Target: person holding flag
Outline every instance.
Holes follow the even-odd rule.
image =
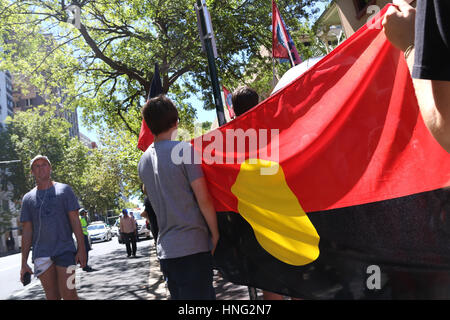
[[[446,0],[418,0],[416,9],[404,0],[394,0],[393,5],[388,10],[383,20],[384,33],[392,45],[404,52],[412,77],[422,116],[427,127],[432,135],[446,151],[450,153],[450,65],[448,57],[450,56],[450,26],[448,19],[450,12],[450,2]]]
[[[239,116],[248,111],[254,107],[259,103],[259,96],[257,92],[253,89],[247,86],[241,86],[234,91],[232,95],[232,102],[236,116]]]
[[[164,95],[160,95],[147,101],[142,110],[142,116],[154,136],[154,141],[143,154],[138,165],[139,176],[145,186],[149,200],[156,214],[159,230],[157,245],[157,251],[163,273],[168,285],[171,296],[173,300],[184,299],[215,299],[215,292],[212,284],[213,280],[212,258],[219,239],[219,233],[215,208],[206,183],[201,165],[194,162],[194,148],[188,143],[173,140],[179,121],[178,112],[172,101]],[[189,156],[180,163],[174,161],[172,156],[173,150],[177,150],[181,145],[183,154],[189,152]]]

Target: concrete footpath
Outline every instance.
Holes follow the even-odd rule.
[[[78,292],[80,299],[85,300],[166,300],[170,299],[170,295],[162,276],[157,258],[153,240],[139,242],[137,256],[136,258],[127,258],[124,254],[124,248],[119,249],[106,256],[105,255],[92,257],[89,264],[97,271],[87,273],[78,268],[77,270]],[[248,287],[236,285],[226,281],[215,270],[214,280],[214,284],[217,300],[249,300]],[[29,285],[13,293],[8,299],[17,300],[40,300],[45,299],[45,295],[38,279],[34,279]]]

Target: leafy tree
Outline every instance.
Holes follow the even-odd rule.
[[[11,140],[11,136],[10,132],[5,129],[0,129],[0,150],[3,150],[0,154],[0,168],[1,174],[0,178],[1,184],[0,190],[4,191],[8,189],[8,185],[13,185],[11,200],[14,201],[20,200],[24,193],[26,189],[25,177],[24,170],[23,166]],[[16,160],[20,160],[17,163]]]
[[[29,164],[31,159],[38,154],[42,154],[48,156],[52,164],[52,175],[54,179],[63,182],[67,182],[68,176],[65,171],[65,151],[68,147],[70,142],[69,131],[70,124],[64,119],[55,115],[55,109],[48,107],[16,113],[13,119],[7,119],[8,130],[14,151],[22,163],[22,169],[25,174],[25,189],[29,190],[35,186],[34,179],[31,173]]]
[[[155,62],[159,63],[164,93],[169,91],[186,114],[184,126],[192,123],[196,112],[186,100],[195,95],[204,100],[206,108],[213,108],[213,103],[205,54],[201,50],[192,0],[80,0],[71,2],[81,9],[79,29],[66,22],[72,16],[65,10],[67,3],[63,0],[0,0],[0,32],[3,51],[1,65],[5,68],[33,78],[32,82],[50,97],[52,88],[59,87],[64,92],[53,100],[64,99],[66,105],[83,106],[83,117],[93,124],[102,120],[105,125],[116,130],[126,129],[137,137],[140,125],[139,110],[149,90]],[[218,54],[217,65],[224,84],[230,87],[235,87],[242,82],[257,81],[255,86],[268,91],[272,72],[271,58],[267,54],[271,47],[271,2],[266,0],[208,0],[207,4],[210,11],[217,41]],[[314,5],[321,0],[278,0],[277,3],[290,30],[299,30],[305,19],[318,11]]]
[[[10,70],[14,77],[14,86],[26,93],[30,85],[36,87],[49,106],[63,105],[71,111],[80,106],[85,124],[91,129],[100,128],[101,134],[102,153],[96,154],[101,160],[83,159],[83,148],[71,142],[64,132],[65,128],[43,137],[50,140],[28,147],[40,136],[27,129],[17,127],[13,141],[23,162],[23,172],[28,172],[27,161],[38,150],[51,156],[55,167],[55,177],[74,186],[80,194],[94,187],[95,169],[89,177],[84,175],[93,163],[108,163],[118,179],[116,187],[122,186],[118,194],[125,197],[138,194],[140,183],[136,168],[141,153],[135,148],[141,123],[140,109],[149,91],[155,63],[159,63],[163,89],[176,103],[180,110],[181,126],[193,135],[196,112],[190,102],[194,96],[203,100],[205,109],[214,109],[206,54],[201,51],[193,0],[75,0],[70,3],[81,8],[79,28],[67,22],[71,15],[65,9],[70,2],[61,0],[0,0],[0,69]],[[245,83],[254,87],[264,98],[271,89],[273,73],[271,50],[271,2],[267,0],[208,0],[207,5],[211,14],[218,50],[217,64],[220,81],[231,89]],[[303,32],[309,18],[317,13],[316,3],[324,0],[278,0],[277,4],[294,39]],[[104,172],[103,176],[98,175],[98,181],[103,181],[110,192],[114,192],[112,178]],[[105,196],[101,209],[118,204],[116,199]],[[86,206],[94,200],[87,194],[80,198]],[[288,69],[288,64],[277,65],[279,75]],[[27,189],[33,184],[29,175],[25,173]],[[52,123],[44,132],[57,126]],[[115,154],[114,159],[107,157],[108,153]],[[51,123],[59,121],[51,118]]]
[[[7,118],[8,131],[2,133],[8,138],[4,141],[11,141],[7,144],[8,154],[14,154],[21,162],[17,175],[13,181],[14,189],[20,197],[35,186],[34,179],[30,172],[29,162],[35,155],[40,154],[48,156],[52,165],[52,176],[53,180],[71,185],[81,204],[92,212],[105,213],[109,210],[117,208],[120,200],[123,181],[121,172],[122,160],[117,158],[111,150],[106,149],[90,150],[76,138],[70,138],[68,131],[70,124],[63,118],[59,117],[54,107],[42,107],[35,109],[31,109],[25,112],[17,112],[13,118]]]
[[[112,156],[107,154],[101,150],[93,150],[89,158],[89,164],[86,168],[82,185],[82,189],[78,191],[79,198],[84,208],[85,208],[91,213],[107,214],[108,210],[113,210],[119,207],[121,184],[119,178],[119,168],[118,163]]]

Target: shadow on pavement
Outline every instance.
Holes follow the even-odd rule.
[[[166,300],[170,299],[170,295],[163,278],[158,259],[156,257],[156,252],[153,243],[150,245],[138,246],[137,258],[127,258],[124,247],[113,251],[107,255],[90,257],[89,263],[95,271],[91,272],[85,272],[80,268],[77,269],[77,289],[79,298],[83,300]],[[244,286],[239,286],[225,281],[215,269],[214,274],[214,284],[217,300],[249,300],[248,288]],[[26,289],[20,291],[9,298],[13,300],[45,300],[45,294],[39,280],[35,279]]]

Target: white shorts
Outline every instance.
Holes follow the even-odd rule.
[[[50,257],[42,257],[40,258],[36,258],[34,261],[34,275],[35,277],[39,277],[41,275],[51,267],[54,262],[53,261]]]

